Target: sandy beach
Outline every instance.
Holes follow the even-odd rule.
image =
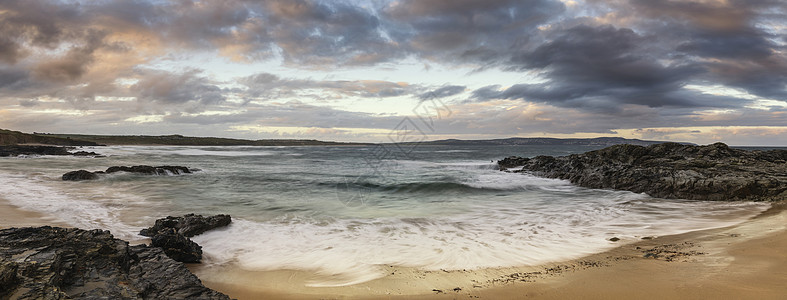
[[[308,287],[307,283],[321,275],[308,272],[283,270],[263,272],[246,271],[235,268],[205,265],[189,265],[190,269],[200,277],[205,285],[238,299],[276,298],[281,299],[548,299],[782,299],[787,292],[787,251],[787,203],[775,203],[770,210],[744,223],[730,227],[658,237],[620,246],[612,250],[575,260],[538,266],[509,268],[450,271],[428,271],[392,266],[385,266],[390,275],[373,281],[342,287]],[[21,210],[0,200],[0,228],[46,225],[64,226],[37,213]]]

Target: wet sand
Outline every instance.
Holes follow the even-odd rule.
[[[765,213],[746,222],[735,226],[660,237],[625,245],[606,252],[566,262],[530,267],[453,271],[428,271],[386,266],[389,276],[368,282],[344,287],[305,287],[310,280],[319,276],[308,272],[283,270],[264,272],[246,271],[235,268],[195,265],[190,267],[203,281],[205,285],[239,299],[535,299],[783,299],[787,293],[787,212],[784,203],[779,203]]]
[[[41,213],[23,210],[10,204],[0,197],[0,228],[40,226],[48,225],[53,226],[70,227],[52,218],[47,217]]]

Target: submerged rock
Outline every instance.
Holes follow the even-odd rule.
[[[123,166],[114,166],[107,169],[105,173],[125,172],[152,175],[167,175],[172,174],[176,175],[181,174],[188,174],[193,173],[187,167],[179,166],[155,166],[157,167],[150,166],[141,165],[137,166],[133,166],[129,167]]]
[[[76,171],[72,171],[62,175],[62,180],[67,181],[93,180],[98,179],[98,175],[96,173],[84,170],[80,170]]]
[[[140,232],[140,235],[151,237],[165,229],[170,228],[175,229],[179,233],[187,237],[191,237],[205,232],[209,230],[229,225],[231,222],[231,216],[222,214],[206,217],[201,216],[203,215],[188,214],[180,217],[167,216],[169,217],[156,220],[155,225],[152,227],[144,229]]]
[[[109,168],[105,171],[90,172],[85,170],[74,171],[66,173],[62,176],[63,180],[90,180],[99,179],[98,174],[107,174],[119,172],[125,172],[148,175],[171,175],[190,174],[198,170],[180,166],[150,166],[140,165],[138,166],[133,166],[129,167],[125,166],[114,166]],[[92,176],[88,174],[87,173],[93,174]]]
[[[616,189],[648,194],[654,197],[680,199],[705,200],[768,200],[772,201],[787,200],[787,150],[751,151],[733,149],[722,143],[703,146],[696,146],[673,143],[664,143],[645,147],[632,145],[617,145],[590,152],[560,157],[542,156],[531,158],[511,157],[498,161],[499,169],[504,170],[522,167],[511,172],[526,172],[538,176],[570,180],[574,184],[585,187]]]
[[[204,287],[199,279],[182,264],[167,257],[159,248],[142,245],[130,247],[127,242],[114,238],[108,231],[50,227],[45,226],[34,228],[15,228],[0,230],[0,298],[23,299],[71,299],[75,298],[104,299],[230,299],[225,295]]]

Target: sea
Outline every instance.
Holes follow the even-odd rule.
[[[601,146],[453,146],[384,144],[363,146],[257,147],[235,146],[127,146],[87,147],[78,150],[94,151],[107,157],[24,156],[0,159],[0,198],[25,210],[40,212],[49,219],[80,228],[110,230],[116,237],[136,242],[145,239],[137,233],[162,217],[193,213],[205,215],[231,214],[233,224],[192,238],[204,248],[203,264],[234,267],[251,271],[300,270],[322,275],[308,283],[312,286],[344,286],[372,280],[386,276],[383,266],[399,266],[430,270],[456,270],[537,265],[573,259],[600,252],[645,238],[738,224],[766,210],[770,204],[749,202],[711,202],[661,199],[631,192],[577,187],[564,180],[541,178],[526,174],[497,171],[496,161],[508,156],[565,155],[595,150]],[[81,169],[96,171],[114,166],[177,165],[200,170],[188,175],[153,176],[119,173],[102,176],[99,180],[75,182],[60,180],[63,173]]]

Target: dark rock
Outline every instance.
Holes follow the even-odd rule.
[[[616,237],[613,237],[609,239],[609,241],[616,242],[620,240],[620,239]]]
[[[229,225],[231,222],[231,216],[222,214],[206,217],[200,215],[188,214],[181,217],[168,216],[168,217],[156,220],[155,225],[152,227],[144,229],[139,233],[141,235],[150,237],[163,230],[169,228],[175,229],[179,233],[187,237],[192,237],[212,229]]]
[[[511,157],[504,158],[503,160],[499,160],[497,163],[499,167],[500,170],[506,170],[510,168],[520,167],[522,166],[529,161],[529,158],[526,158],[514,156],[509,156]]]
[[[105,157],[105,156],[95,152],[79,151],[76,152],[72,152],[71,155],[75,156],[98,157]]]
[[[523,167],[513,172],[527,172],[539,176],[569,180],[574,184],[585,187],[626,190],[638,193],[646,193],[654,197],[678,199],[705,200],[767,200],[772,201],[787,200],[787,150],[751,151],[733,149],[722,143],[703,146],[686,145],[674,143],[664,143],[645,147],[632,145],[618,145],[590,152],[560,157],[540,156],[529,159],[510,157],[498,162],[501,170],[517,167]]]
[[[62,175],[62,180],[67,181],[93,180],[98,179],[98,175],[96,173],[84,170],[80,170],[76,171],[72,171]]]
[[[198,169],[193,170],[193,171],[186,167],[178,166],[155,166],[157,167],[140,165],[141,166],[134,166],[130,167],[122,166],[114,166],[109,168],[105,171],[101,171],[91,172],[83,170],[69,172],[63,175],[63,180],[87,180],[98,179],[98,174],[104,174],[120,172],[125,172],[148,175],[172,175],[189,174]],[[75,175],[77,179],[66,179],[69,178],[74,178]],[[87,172],[93,175],[92,177]]]
[[[169,228],[160,231],[152,237],[152,246],[162,248],[165,254],[176,261],[187,263],[197,263],[201,261],[202,255],[202,250],[200,246],[183,235],[178,233],[175,229]]]
[[[193,173],[187,167],[177,166],[155,166],[157,167],[141,165],[139,166],[133,166],[129,167],[123,166],[115,166],[108,168],[105,172],[107,173],[124,172],[144,174],[149,175],[153,175],[186,174]]]
[[[0,146],[0,157],[27,155],[73,155],[67,150],[74,149],[69,147],[47,146],[35,146],[15,145],[10,146]]]
[[[130,247],[127,242],[115,238],[107,231],[58,228],[45,226],[36,228],[15,228],[0,230],[0,298],[21,299],[184,299],[229,299],[227,296],[204,287],[199,279],[188,271],[184,265],[169,258],[158,248],[142,245]]]

